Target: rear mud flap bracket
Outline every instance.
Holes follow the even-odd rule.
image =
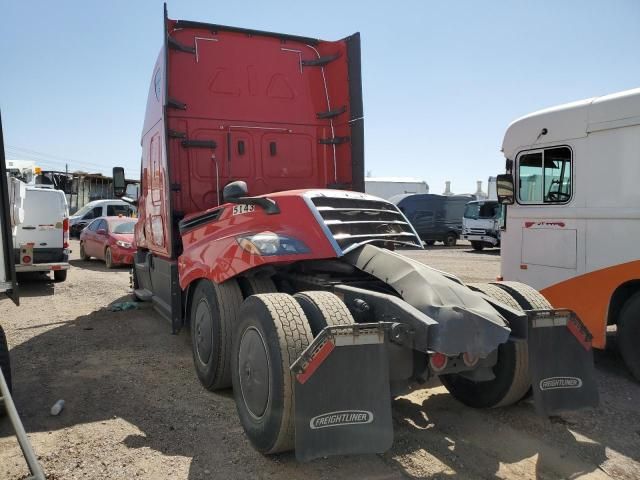
[[[372,453],[382,453],[391,447],[393,440],[387,345],[388,334],[392,324],[381,323],[326,327],[291,367],[295,375],[295,417],[296,457],[302,461],[333,455]]]

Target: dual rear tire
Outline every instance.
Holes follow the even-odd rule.
[[[487,381],[477,382],[459,374],[442,375],[440,379],[451,395],[466,405],[475,408],[485,408],[502,407],[516,403],[526,396],[529,391],[531,384],[528,357],[528,349],[525,341],[510,341],[499,346],[497,362],[492,368],[494,379]],[[468,284],[469,288],[486,295],[508,306],[518,310],[541,309],[552,308],[548,301],[538,292],[526,285],[515,282],[502,282],[486,284]]]

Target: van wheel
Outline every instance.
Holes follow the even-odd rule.
[[[193,361],[198,378],[204,387],[212,391],[227,388],[231,385],[230,354],[232,343],[232,330],[238,319],[238,313],[242,299],[242,294],[235,278],[217,285],[209,280],[201,280],[197,285],[192,298],[189,315],[192,344]]]
[[[323,291],[308,291],[306,292],[295,293],[294,297],[304,312],[308,320],[314,339],[326,326],[350,325],[355,323],[354,319],[344,303],[334,293]]]
[[[447,234],[443,241],[444,245],[448,247],[451,247],[456,245],[457,241],[457,237],[454,233],[451,233]]]
[[[0,325],[0,368],[2,372],[10,392],[12,391],[11,373],[9,351],[4,331]],[[6,412],[4,405],[4,401],[0,400],[0,417],[4,416]]]
[[[617,342],[619,350],[629,370],[636,379],[640,381],[640,351],[638,348],[638,342],[640,339],[640,293],[636,293],[625,303],[621,311],[618,321]]]
[[[495,379],[483,382],[475,382],[459,374],[449,374],[440,376],[441,381],[452,396],[464,404],[474,408],[486,408],[506,406],[517,402],[525,396],[530,389],[531,381],[528,364],[528,350],[526,342],[519,342],[509,341],[499,346],[497,363],[492,368]],[[468,284],[469,288],[484,294],[513,308],[520,310],[524,309],[516,299],[506,291],[494,284]]]
[[[67,277],[67,270],[56,270],[58,271],[54,271],[54,281],[58,283],[60,283],[66,281]]]
[[[292,296],[282,293],[252,295],[244,301],[240,310],[241,323],[234,335],[232,366],[233,393],[240,421],[248,438],[256,449],[266,455],[293,449],[295,440],[294,375],[289,368],[311,342],[313,338],[307,319],[302,309]]]
[[[111,250],[108,246],[105,251],[105,264],[107,269],[111,269],[115,268],[115,264],[113,262]]]
[[[476,241],[472,241],[471,243],[472,247],[475,251],[482,251],[484,248],[484,244],[481,242]]]
[[[89,261],[91,257],[86,254],[84,242],[80,242],[80,252],[79,252],[81,260],[84,261]]]
[[[428,246],[433,246],[435,244],[435,240],[425,240],[425,244]]]

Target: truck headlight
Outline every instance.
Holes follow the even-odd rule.
[[[132,243],[119,240],[115,242],[117,243],[116,244],[121,247],[124,248],[128,249],[132,247]]]
[[[267,256],[295,254],[308,253],[310,250],[303,242],[289,236],[283,235],[268,231],[264,231],[256,234],[238,237],[237,240],[240,246],[247,252],[258,255]]]

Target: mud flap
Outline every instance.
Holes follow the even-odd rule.
[[[382,453],[391,447],[393,439],[387,345],[388,332],[390,324],[378,323],[326,327],[291,367],[296,377],[294,390],[295,398],[295,433],[296,457],[302,461],[333,455],[373,453]]]
[[[569,310],[560,309],[558,310],[534,310],[526,312],[529,320],[528,337],[529,362],[532,379],[532,388],[536,411],[542,415],[552,415],[565,411],[598,406],[599,398],[595,376],[593,353],[591,343],[592,337],[575,313]]]

